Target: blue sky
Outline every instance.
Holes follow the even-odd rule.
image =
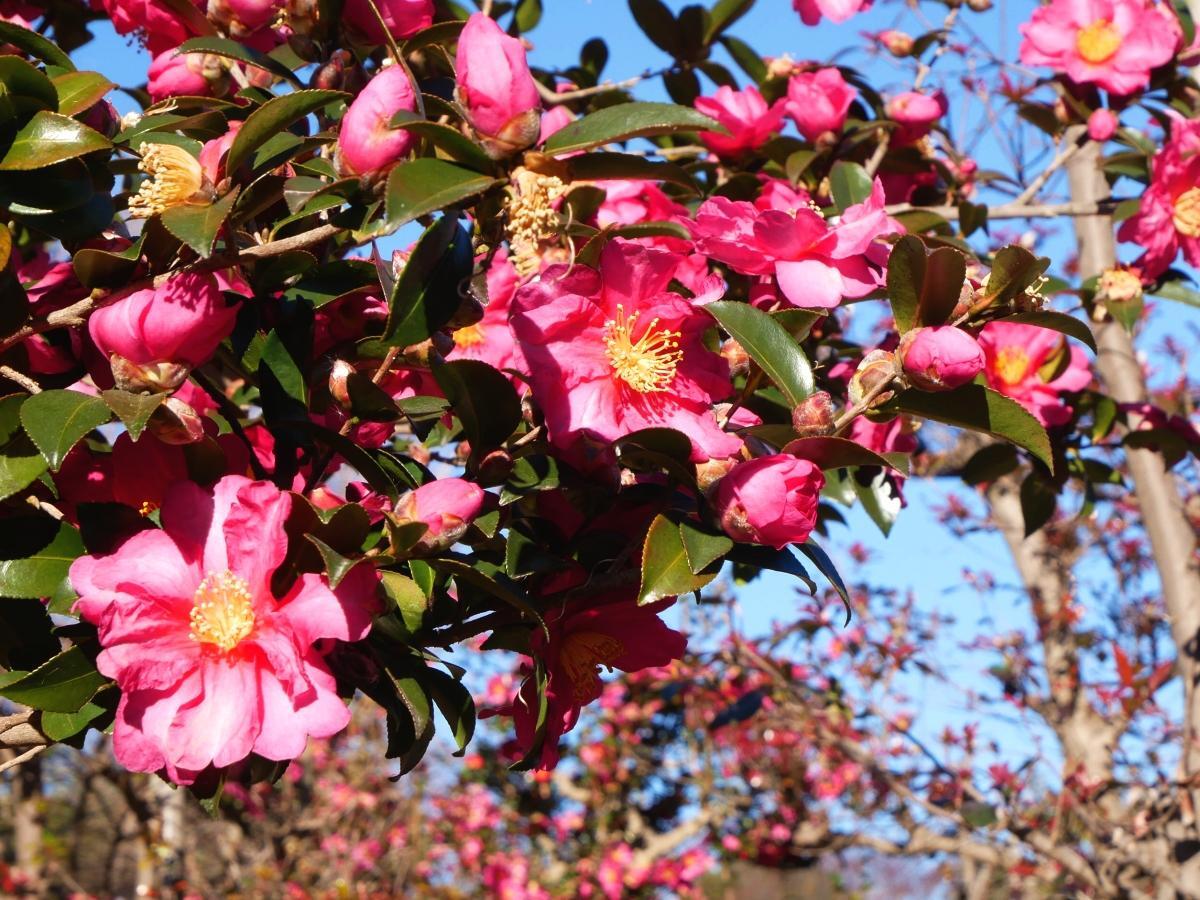
[[[848,528],[836,527],[826,546],[848,581],[865,581],[913,591],[924,609],[954,616],[956,623],[944,637],[938,659],[960,688],[993,690],[992,683],[978,674],[991,660],[958,648],[982,633],[1002,632],[1029,625],[1027,604],[1020,594],[1008,550],[998,535],[978,535],[959,541],[946,534],[929,510],[953,488],[947,484],[908,482],[909,506],[886,541],[860,509],[848,511]],[[814,29],[803,26],[786,0],[759,0],[754,10],[730,30],[766,56],[789,54],[796,59],[834,60],[862,69],[883,92],[905,90],[912,81],[912,64],[865,53],[862,33],[897,27],[916,36],[941,22],[946,7],[930,3],[920,13],[932,18],[923,26],[905,3],[885,2],[839,26],[823,23]],[[572,66],[584,41],[598,34],[606,38],[611,56],[604,76],[617,81],[664,63],[664,55],[636,30],[623,0],[546,0],[543,22],[531,35],[534,62],[547,68]],[[92,26],[99,38],[75,53],[79,68],[99,70],[122,85],[143,82],[148,56],[128,40],[114,36],[106,22]],[[788,619],[797,606],[794,582],[770,575],[742,593],[738,616],[750,632],[765,630],[771,619]],[[1016,27],[1035,7],[1031,0],[1001,1],[987,14],[962,13],[969,28],[1003,59],[1014,60],[1019,39]],[[922,713],[919,733],[932,737],[946,724],[962,725],[967,720],[961,696],[914,677],[903,684]],[[1155,313],[1142,345],[1152,351],[1169,334],[1180,337],[1190,331],[1193,345],[1200,312],[1164,301]],[[1034,248],[1061,263],[1073,250],[1065,222]],[[964,585],[963,570],[990,570],[1004,588],[985,598]],[[982,169],[1009,169],[997,145],[986,136],[971,148]],[[1031,734],[1023,724],[993,722],[987,731],[1003,743],[1028,743]],[[862,541],[874,551],[871,560],[860,568],[845,551],[853,541]],[[954,105],[951,112],[951,129],[966,128],[962,115],[979,116],[979,109]],[[665,99],[660,83],[652,80],[636,91],[643,99]],[[950,55],[939,63],[939,74],[963,71],[962,62]],[[137,107],[128,96],[113,96],[121,113]],[[1003,223],[992,232],[1018,235],[1021,223]],[[1046,188],[1051,196],[1063,189],[1056,180]],[[666,0],[677,11],[685,2]],[[1124,259],[1132,259],[1132,248],[1123,249]]]

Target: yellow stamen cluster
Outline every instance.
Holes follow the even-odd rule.
[[[562,645],[560,660],[571,682],[574,699],[578,702],[586,702],[594,696],[599,684],[599,666],[611,667],[614,661],[625,652],[624,645],[611,636],[595,632],[576,632],[566,636]]]
[[[230,651],[252,632],[255,622],[253,599],[246,581],[228,570],[221,573],[207,575],[195,591],[193,608],[190,614],[190,635],[192,640],[214,645],[224,652]]]
[[[632,334],[633,328],[640,313],[636,312],[627,317],[622,304],[617,304],[615,318],[606,322],[604,340],[606,354],[615,375],[636,391],[643,393],[659,392],[667,389],[674,378],[677,366],[683,355],[679,347],[680,332],[657,330],[659,318],[652,319],[639,339],[634,341]]]
[[[1093,22],[1078,32],[1076,41],[1077,51],[1082,59],[1088,63],[1095,65],[1103,63],[1115,55],[1122,43],[1121,33],[1112,22],[1106,19],[1100,19]]]
[[[129,211],[133,217],[146,218],[176,206],[191,204],[204,205],[211,202],[211,191],[206,189],[204,173],[198,160],[183,148],[172,144],[145,144],[139,166],[149,177],[141,183],[138,194],[129,200]]]
[[[452,337],[456,347],[462,349],[483,343],[485,339],[484,330],[481,323],[474,323],[474,324],[457,329],[453,332]]]
[[[512,173],[509,199],[506,205],[508,223],[507,230],[514,266],[522,279],[534,273],[540,268],[542,244],[558,232],[559,218],[553,204],[566,193],[566,184],[557,176],[540,174],[524,167],[518,167]]]
[[[1030,359],[1024,348],[1016,346],[1008,346],[1001,349],[996,356],[995,371],[999,378],[1008,385],[1015,385],[1024,380],[1028,372],[1030,364]]]
[[[1200,187],[1191,187],[1174,200],[1173,209],[1173,222],[1176,229],[1179,233],[1191,238],[1200,237]]]

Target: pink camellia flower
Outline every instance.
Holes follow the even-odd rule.
[[[905,334],[900,342],[899,351],[904,371],[915,386],[923,390],[935,392],[952,390],[970,382],[983,370],[985,362],[983,351],[976,340],[964,330],[953,326],[919,328]]]
[[[1153,69],[1170,61],[1180,44],[1181,32],[1173,18],[1158,13],[1144,0],[1054,0],[1035,10],[1029,22],[1021,25],[1020,61],[1025,65],[1049,67],[1077,84],[1093,83],[1116,94],[1129,94],[1147,86]]]
[[[453,331],[454,349],[445,357],[449,360],[466,359],[481,360],[500,370],[511,369],[521,372],[528,370],[508,323],[509,313],[519,282],[516,270],[508,259],[507,252],[502,248],[493,258],[486,275],[488,300],[482,319],[476,323]]]
[[[367,634],[375,607],[376,572],[368,565],[355,566],[333,590],[322,575],[302,574],[283,598],[273,596],[269,582],[287,553],[286,522],[292,499],[270,484],[227,475],[209,492],[186,480],[169,488],[161,512],[163,528],[138,532],[108,556],[81,556],[70,567],[70,579],[80,598],[75,608],[99,629],[98,670],[116,681],[121,693],[113,735],[114,756],[127,770],[165,773],[174,782],[189,785],[204,768],[231,766],[253,753],[271,760],[289,760],[301,755],[308,737],[328,737],[345,727],[351,714],[337,694],[335,680],[313,643],[328,638],[355,642]]]
[[[394,517],[399,524],[422,523],[428,528],[420,539],[420,545],[427,550],[446,549],[461,537],[482,509],[486,494],[478,485],[461,478],[441,478],[423,485],[402,495],[396,502]]]
[[[715,120],[727,130],[728,134],[712,131],[703,131],[699,135],[705,146],[720,156],[735,157],[758,148],[782,127],[783,103],[779,100],[769,106],[756,87],[750,86],[740,91],[723,84],[713,97],[698,97],[693,104],[697,110]]]
[[[1110,139],[1116,132],[1119,125],[1119,118],[1111,109],[1100,108],[1093,111],[1089,116],[1087,123],[1088,134],[1092,141],[1104,142]]]
[[[817,25],[823,17],[835,23],[844,22],[859,12],[868,9],[871,5],[871,0],[793,0],[793,8],[799,13],[804,24],[811,26]]]
[[[1167,269],[1180,251],[1191,265],[1200,267],[1200,120],[1174,119],[1170,138],[1155,155],[1151,164],[1151,183],[1141,197],[1137,213],[1122,223],[1118,232],[1119,240],[1139,244],[1145,250],[1135,265],[1141,268],[1145,281],[1153,281]]]
[[[810,205],[782,208],[717,196],[701,205],[691,226],[698,251],[744,274],[774,276],[786,301],[803,308],[834,308],[845,298],[864,297],[880,284],[881,272],[878,263],[886,258],[884,248],[875,246],[876,238],[901,229],[885,212],[882,183],[876,180],[870,199],[846,209],[838,225],[831,228],[822,214]],[[783,201],[783,195],[777,190],[769,196]]]
[[[824,475],[812,462],[785,454],[779,454],[738,463],[716,486],[715,506],[726,534],[738,541],[762,544],[779,549],[806,541],[815,525],[820,492],[824,485]]]
[[[896,146],[906,146],[915,142],[928,135],[934,125],[945,113],[948,107],[945,95],[939,90],[930,95],[914,91],[904,92],[889,99],[885,107],[886,116],[899,124],[893,132],[892,143]]]
[[[537,140],[541,126],[541,99],[528,66],[525,48],[521,41],[506,34],[493,19],[482,12],[470,16],[460,35],[455,60],[457,79],[456,96],[466,111],[468,120],[483,142],[490,155],[499,158],[528,147]]]
[[[416,98],[408,75],[401,66],[390,66],[376,74],[350,105],[342,120],[338,137],[338,167],[343,174],[367,175],[377,176],[389,170],[405,155],[418,138],[411,130],[390,128],[390,122],[397,111],[416,111]]]
[[[382,44],[386,42],[388,32],[396,39],[406,38],[431,25],[434,11],[433,0],[375,0],[375,5],[387,28],[386,33],[368,0],[346,0],[342,12],[345,22],[357,33],[373,44]]]
[[[286,5],[279,0],[207,0],[207,16],[209,20],[219,25],[229,36],[242,41],[272,23],[279,15]]]
[[[587,439],[606,443],[638,430],[653,427],[676,428],[692,440],[694,461],[726,457],[740,450],[741,440],[720,430],[711,406],[732,392],[727,362],[704,346],[702,334],[712,326],[712,319],[667,288],[679,261],[675,254],[617,239],[605,246],[598,270],[583,266],[552,266],[538,282],[523,286],[514,297],[511,325],[528,366],[533,392],[544,413],[551,442],[569,452],[585,450]]]
[[[137,33],[151,53],[156,55],[168,50],[175,50],[183,41],[195,36],[183,17],[169,4],[160,0],[100,0],[117,33],[122,35]]]
[[[148,387],[155,385],[169,389],[177,386],[188,369],[207,361],[220,343],[232,332],[239,306],[226,304],[215,277],[207,273],[183,273],[174,276],[158,287],[133,291],[93,313],[88,321],[88,331],[97,348],[111,361],[116,375],[119,367],[125,367],[128,378],[145,377]]]
[[[168,50],[157,55],[151,63],[147,71],[148,84],[147,89],[154,103],[172,96],[211,96],[214,92],[214,86],[224,80],[225,71],[218,57],[200,53],[177,54],[175,50]]]
[[[829,67],[810,72],[803,72],[793,75],[788,81],[786,111],[804,138],[811,142],[828,132],[837,133],[844,126],[849,108],[858,92],[847,83],[837,68]]]
[[[985,354],[985,373],[989,387],[1019,402],[1045,425],[1063,424],[1069,420],[1072,408],[1062,400],[1061,393],[1085,389],[1091,381],[1091,372],[1086,356],[1081,349],[1066,344],[1066,339],[1055,331],[1031,325],[1001,322],[988,323],[980,333],[979,342]],[[1070,354],[1065,369],[1055,377],[1047,380],[1042,368],[1062,353]]]
[[[662,622],[658,613],[673,601],[640,606],[631,598],[623,598],[582,609],[564,611],[556,609],[546,614],[548,639],[541,629],[533,629],[530,649],[546,666],[548,708],[539,768],[552,770],[559,760],[558,745],[560,737],[575,727],[581,708],[601,696],[603,684],[600,678],[601,667],[629,672],[665,665],[683,656],[687,645],[686,637]],[[525,681],[511,707],[518,742],[527,750],[532,749],[539,709],[535,683],[530,679]]]

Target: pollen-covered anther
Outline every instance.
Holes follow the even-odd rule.
[[[512,252],[511,257],[518,274],[523,278],[536,272],[541,264],[542,245],[557,234],[559,222],[558,213],[554,205],[566,192],[566,184],[557,176],[541,174],[524,167],[518,167],[512,172],[509,198],[506,207],[508,221],[507,232]]]
[[[199,161],[183,148],[172,144],[144,144],[139,168],[149,176],[142,183],[137,194],[130,198],[128,206],[131,216],[146,218],[176,206],[187,205],[209,205],[214,198],[212,187],[207,181]]]
[[[632,388],[641,393],[665,391],[674,379],[677,367],[683,355],[679,347],[680,332],[658,329],[659,318],[652,319],[639,339],[635,341],[632,332],[640,313],[636,312],[627,317],[622,304],[617,304],[615,318],[606,322],[604,341],[606,354],[615,375]]]
[[[233,649],[252,632],[255,622],[253,599],[246,581],[229,571],[209,574],[201,581],[194,594],[193,607],[190,613],[190,636],[192,640],[213,645],[226,652]]]

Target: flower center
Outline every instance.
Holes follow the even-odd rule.
[[[169,144],[146,144],[138,167],[149,176],[140,186],[138,194],[130,198],[129,209],[132,216],[146,218],[172,207],[199,201],[212,200],[203,196],[205,178],[198,160],[181,147]]]
[[[190,614],[190,630],[192,640],[215,645],[226,652],[234,648],[252,632],[255,622],[251,592],[245,580],[227,570],[223,573],[206,575],[194,593],[194,604]]]
[[[611,668],[613,662],[626,651],[623,644],[611,636],[595,632],[576,632],[565,636],[560,655],[561,662],[572,684],[574,700],[585,704],[594,696],[599,686],[599,668],[603,665]]]
[[[680,332],[657,330],[659,318],[652,319],[639,340],[635,342],[631,334],[640,312],[626,317],[623,305],[617,304],[615,318],[606,322],[604,339],[606,354],[615,375],[636,391],[646,393],[666,390],[674,378],[677,366],[683,355],[679,347]]]
[[[1099,19],[1079,31],[1077,37],[1077,50],[1081,58],[1089,64],[1101,64],[1116,54],[1122,42],[1122,36],[1112,22],[1106,19]]]
[[[452,337],[457,348],[462,349],[483,343],[485,339],[484,330],[481,323],[477,323],[460,328],[454,331]]]
[[[1024,348],[1013,346],[1002,348],[997,355],[994,369],[1000,380],[1009,385],[1017,385],[1026,378],[1030,364],[1030,359]]]
[[[1200,237],[1200,187],[1192,187],[1185,191],[1173,203],[1173,220],[1176,231],[1190,238]]]

